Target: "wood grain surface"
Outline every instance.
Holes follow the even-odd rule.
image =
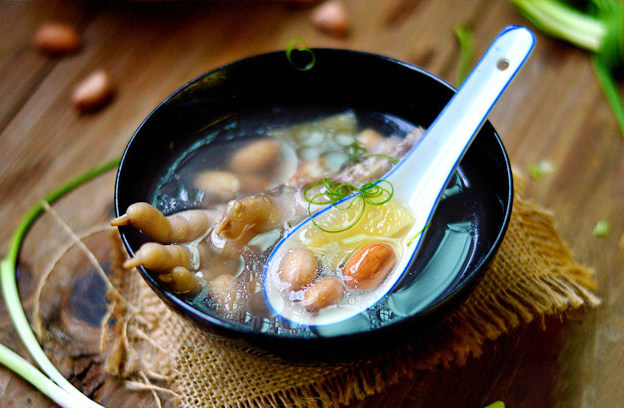
[[[0,1],[0,249],[5,253],[11,233],[27,210],[48,191],[95,165],[120,155],[134,130],[157,104],[185,82],[213,68],[242,57],[284,48],[293,38],[303,38],[310,46],[348,48],[387,55],[418,65],[453,83],[458,63],[458,47],[452,30],[461,24],[471,27],[479,56],[504,25],[526,23],[507,0],[345,0],[351,23],[349,36],[337,39],[315,29],[309,22],[310,9],[274,1],[156,2],[78,1],[4,1]],[[518,172],[526,174],[528,167],[545,159],[551,162],[555,171],[535,181],[527,177],[526,195],[554,212],[557,227],[581,263],[595,267],[602,304],[598,309],[531,323],[486,346],[483,355],[460,367],[419,374],[363,401],[354,403],[353,407],[482,407],[500,398],[510,407],[618,407],[624,404],[624,142],[594,77],[588,54],[558,41],[540,35],[533,56],[489,116],[500,134]],[[51,340],[44,349],[63,374],[86,393],[108,407],[156,407],[151,393],[127,390],[122,382],[104,373],[98,350],[99,331],[95,327],[104,308],[103,283],[74,248],[76,256],[59,264],[43,294],[43,312]],[[51,216],[46,216],[32,229],[21,256],[19,279],[20,291],[27,309],[32,312],[33,289],[53,254],[71,239]],[[54,208],[75,231],[85,231],[110,219],[114,176],[112,172],[59,202]],[[32,47],[32,35],[40,23],[53,20],[74,24],[84,36],[84,47],[79,53],[61,58],[43,55]],[[71,106],[70,95],[77,84],[94,69],[106,69],[117,87],[113,102],[97,113],[79,114]],[[55,405],[8,370],[0,367],[0,407],[49,407]],[[5,313],[0,312],[0,341],[26,356]],[[85,242],[104,262],[107,258],[106,238],[99,234]],[[608,220],[612,231],[603,239],[592,236],[592,227],[601,219]],[[173,406],[164,395],[165,406]],[[74,270],[88,271],[77,276]]]

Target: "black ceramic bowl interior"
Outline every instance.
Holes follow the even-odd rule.
[[[442,80],[417,67],[378,55],[335,49],[315,49],[316,64],[308,71],[295,69],[283,52],[269,53],[241,60],[214,70],[188,83],[160,104],[139,127],[128,144],[119,168],[115,192],[115,208],[117,215],[123,214],[130,204],[142,201],[154,202],[154,189],[175,160],[199,138],[226,121],[244,120],[251,113],[295,106],[311,113],[340,111],[346,109],[386,114],[425,128],[430,125],[454,93],[454,89]],[[205,329],[233,338],[242,338],[254,345],[293,357],[333,358],[356,357],[386,350],[414,339],[425,331],[466,296],[482,275],[498,248],[507,228],[512,206],[512,180],[509,162],[501,141],[490,123],[486,122],[462,161],[458,170],[447,188],[426,236],[424,246],[408,273],[384,300],[363,315],[329,327],[307,329],[303,332],[267,332],[257,326],[237,324],[197,305],[192,301],[175,294],[149,271],[139,267],[140,274],[161,299],[173,309]],[[120,233],[131,256],[149,239],[142,232],[130,227],[120,227]],[[160,207],[166,213],[193,207],[193,201],[180,200]],[[222,133],[218,133],[215,142],[222,142]]]

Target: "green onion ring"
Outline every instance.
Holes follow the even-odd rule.
[[[288,62],[296,69],[300,71],[308,71],[312,69],[316,63],[316,57],[313,51],[307,46],[306,42],[301,39],[293,39],[288,45],[285,51]],[[302,52],[306,52],[310,54],[311,61],[307,65],[303,66],[299,66],[294,62],[292,58],[292,54],[294,50]],[[300,46],[295,48],[298,43]]]

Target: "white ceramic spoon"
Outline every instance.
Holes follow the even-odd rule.
[[[396,199],[407,205],[415,220],[413,227],[407,236],[411,237],[424,229],[429,223],[442,194],[457,166],[484,122],[489,112],[528,57],[535,44],[535,37],[528,29],[518,26],[509,26],[500,33],[462,85],[420,140],[407,154],[384,178],[393,184]],[[264,293],[267,303],[274,313],[298,325],[318,326],[336,323],[350,318],[370,308],[393,289],[415,257],[423,242],[424,233],[419,234],[408,246],[404,239],[402,255],[393,269],[379,286],[357,296],[357,302],[349,302],[346,298],[339,304],[322,309],[316,313],[307,312],[299,302],[293,302],[283,295],[289,292],[285,283],[280,281],[278,274],[281,258],[298,245],[298,231],[313,224],[308,218],[292,229],[277,245],[265,264]],[[330,205],[313,216],[324,217],[328,211],[341,211]],[[354,195],[344,200],[353,199]]]

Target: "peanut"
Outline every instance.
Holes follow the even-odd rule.
[[[295,187],[307,184],[320,180],[328,173],[326,164],[324,158],[316,158],[316,159],[300,162],[297,167],[293,175],[286,181],[286,185],[290,187]]]
[[[252,193],[252,194],[261,192],[265,190],[269,184],[269,179],[263,175],[251,174],[240,174],[239,177],[241,184],[241,191],[244,193]]]
[[[231,158],[230,163],[230,168],[237,173],[243,173],[241,174],[263,172],[268,170],[276,164],[280,151],[280,145],[278,141],[270,139],[262,139],[251,143],[237,151]]]
[[[338,303],[344,297],[344,287],[340,278],[336,277],[324,277],[318,279],[311,284],[304,292],[302,303],[309,311],[315,312],[321,309]]]
[[[237,176],[230,172],[224,171],[205,171],[196,175],[194,182],[195,187],[211,194],[217,198],[224,201],[232,199],[241,189],[241,182]]]
[[[365,148],[369,150],[378,142],[383,139],[383,136],[373,129],[368,128],[361,131],[357,136],[357,142]]]
[[[76,109],[81,112],[92,112],[102,107],[110,100],[113,95],[113,86],[110,78],[108,74],[100,69],[92,73],[83,80],[75,89],[71,97],[71,101]]]
[[[53,55],[69,54],[78,51],[82,44],[82,39],[74,27],[66,24],[55,22],[46,22],[39,26],[34,36],[33,42],[38,49],[46,53]]]
[[[382,242],[378,242],[365,245],[350,256],[343,269],[343,275],[346,285],[351,288],[367,290],[375,287],[381,283],[381,282],[393,268],[397,260],[396,254],[391,246]]]
[[[218,310],[222,312],[234,312],[237,306],[238,294],[235,277],[227,274],[219,276],[209,283],[208,286],[209,292]]]
[[[331,35],[338,37],[343,37],[347,35],[349,27],[349,24],[346,11],[341,0],[330,0],[321,4],[314,9],[310,15],[310,19],[313,25]]]
[[[281,280],[287,283],[290,283],[292,290],[299,290],[312,282],[316,278],[318,267],[318,261],[311,251],[304,249],[298,249],[291,252],[285,256],[280,265],[279,274]]]

